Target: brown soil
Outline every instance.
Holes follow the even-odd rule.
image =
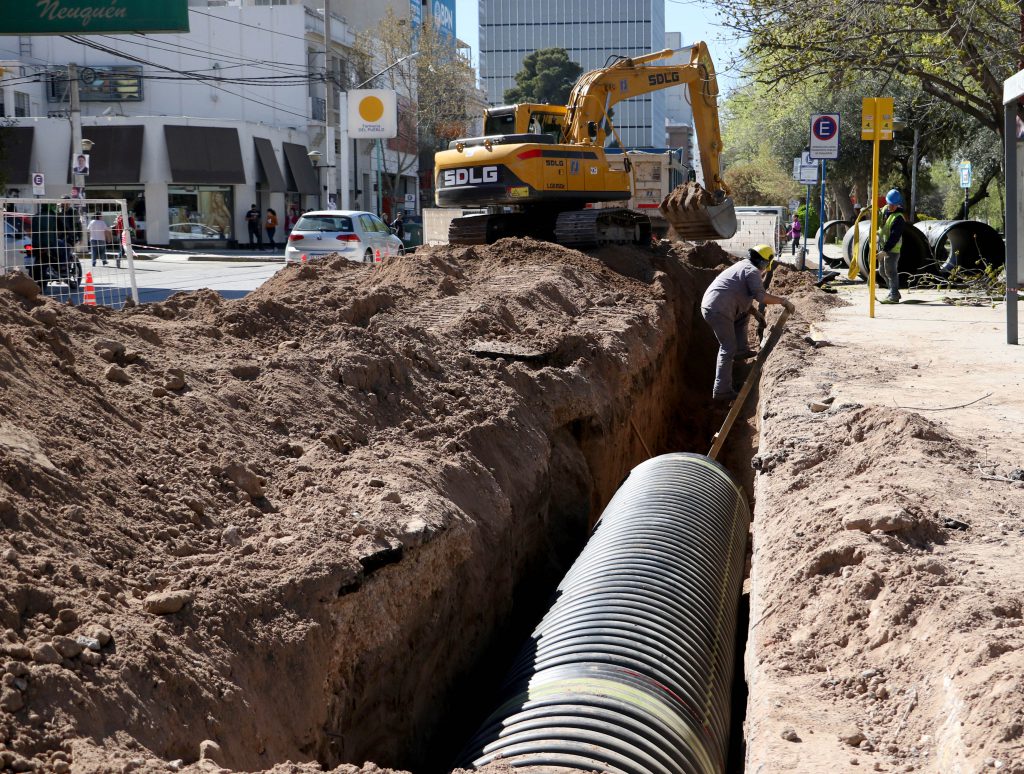
[[[470,722],[464,686],[516,644],[514,620],[546,607],[545,601],[619,482],[650,451],[706,451],[724,410],[708,401],[716,346],[696,307],[724,254],[716,247],[607,248],[589,255],[528,240],[505,240],[489,247],[430,248],[374,269],[337,260],[286,269],[245,298],[230,302],[204,290],[120,313],[39,300],[15,280],[0,284],[0,489],[1,769],[59,771],[257,770],[359,774],[438,764],[432,745],[458,745],[451,727]],[[880,770],[975,771],[986,765],[1022,772],[1021,585],[1015,554],[1020,507],[1000,486],[979,486],[975,467],[986,447],[911,411],[840,398],[816,414],[806,406],[872,365],[870,357],[812,343],[810,324],[844,303],[813,288],[806,276],[779,270],[772,289],[797,301],[798,314],[765,372],[760,408],[749,407],[723,460],[757,496],[753,533],[748,770],[761,772],[842,770],[852,758]],[[946,516],[971,524],[967,532],[948,527]]]

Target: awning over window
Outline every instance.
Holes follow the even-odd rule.
[[[253,137],[259,163],[258,167],[262,172],[259,182],[266,182],[270,192],[286,192],[285,183],[270,140],[265,138]]]
[[[289,190],[304,194],[316,195],[320,193],[315,171],[308,157],[308,149],[304,146],[292,143],[282,143],[289,174]]]
[[[6,127],[0,129],[0,170],[7,185],[13,185],[18,186],[31,183],[30,172],[31,155],[34,136],[34,127]]]
[[[144,130],[144,125],[112,126],[88,126],[82,128],[83,139],[93,140],[94,144],[89,154],[89,173],[85,178],[86,187],[100,184],[137,184],[141,182],[141,165]],[[68,153],[68,183],[72,182],[70,161],[72,156]]]
[[[238,133],[236,128],[165,125],[164,129],[173,183],[190,184],[246,184]]]

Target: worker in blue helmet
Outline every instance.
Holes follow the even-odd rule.
[[[903,198],[898,189],[891,189],[885,196],[885,206],[880,213],[877,237],[878,255],[882,275],[885,279],[888,289],[888,295],[881,303],[894,304],[900,302],[898,264],[906,220],[903,211]]]

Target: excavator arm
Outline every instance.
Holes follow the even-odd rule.
[[[729,192],[721,177],[720,158],[722,147],[717,105],[718,88],[714,67],[705,42],[697,42],[691,48],[690,62],[678,65],[652,65],[648,63],[673,56],[677,52],[668,49],[638,57],[624,58],[607,67],[589,72],[582,76],[573,89],[567,107],[567,119],[564,134],[567,143],[604,145],[610,109],[619,102],[658,90],[680,86],[688,87],[695,131],[706,186],[717,200]]]

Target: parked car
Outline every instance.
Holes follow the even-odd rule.
[[[169,225],[169,238],[175,240],[218,239],[225,239],[224,235],[214,228],[204,224],[185,222],[187,223],[177,223]]]
[[[351,261],[371,263],[401,254],[404,249],[403,243],[379,217],[369,212],[345,210],[323,210],[308,212],[301,216],[289,235],[285,253],[285,263],[296,263],[334,253],[340,254]]]

